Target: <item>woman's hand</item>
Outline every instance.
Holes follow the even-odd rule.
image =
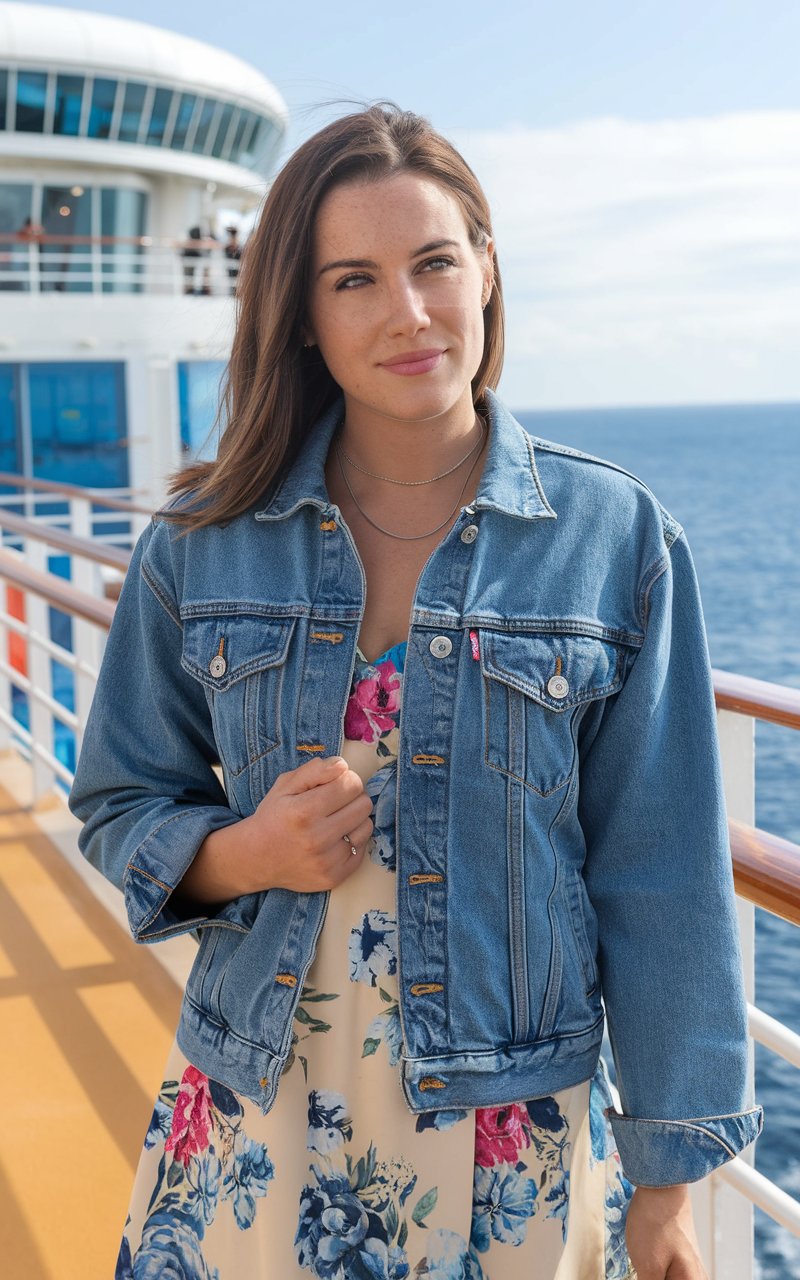
[[[630,1260],[638,1280],[709,1280],[701,1260],[687,1184],[655,1188],[640,1186],[635,1189],[627,1214],[626,1239]]]
[[[369,816],[373,806],[361,779],[341,756],[310,760],[297,768],[280,774],[251,816],[212,832],[204,841],[174,893],[185,909],[188,904],[221,905],[240,895],[276,887],[302,892],[333,889],[359,867],[374,827]],[[350,843],[359,851],[355,858],[351,852]]]

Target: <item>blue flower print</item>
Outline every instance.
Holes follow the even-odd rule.
[[[397,969],[397,925],[393,916],[381,909],[371,909],[364,914],[360,925],[354,926],[351,931],[349,944],[350,980],[363,982],[374,987],[380,975],[394,975]]]
[[[425,1261],[428,1270],[424,1274],[431,1280],[484,1280],[484,1274],[478,1258],[460,1235],[448,1229],[442,1228],[431,1231],[428,1240],[428,1249]]]
[[[186,1176],[189,1187],[186,1199],[186,1208],[198,1221],[202,1220],[206,1225],[210,1225],[215,1216],[219,1195],[222,1173],[221,1163],[214,1153],[209,1151],[202,1157],[191,1157],[186,1170]]]
[[[133,1280],[132,1258],[131,1257],[130,1245],[127,1234],[123,1234],[115,1268],[114,1280]],[[125,1231],[126,1233],[130,1223],[130,1218],[128,1218],[125,1225]]]
[[[150,1149],[158,1143],[165,1142],[170,1133],[174,1108],[168,1105],[159,1098],[156,1102],[152,1117],[144,1141],[145,1149]]]
[[[389,1247],[383,1240],[372,1237],[365,1240],[360,1248],[357,1265],[347,1271],[348,1276],[368,1277],[372,1280],[403,1280],[411,1274],[407,1256],[403,1249],[395,1245]]]
[[[217,1270],[210,1271],[204,1259],[198,1232],[192,1221],[181,1214],[161,1211],[149,1217],[144,1227],[140,1246],[133,1261],[133,1280],[217,1280]]]
[[[605,1206],[606,1237],[605,1254],[607,1280],[623,1280],[628,1274],[628,1255],[625,1237],[627,1215],[633,1188],[619,1169],[613,1183],[606,1193]]]
[[[317,1277],[342,1280],[354,1273],[351,1264],[357,1260],[363,1243],[367,1238],[370,1218],[357,1196],[352,1191],[345,1175],[327,1175],[315,1164],[311,1168],[319,1187],[306,1185],[301,1192],[300,1215],[295,1241],[299,1266],[308,1269]]]
[[[488,1250],[491,1236],[501,1242],[519,1245],[526,1237],[528,1220],[535,1214],[537,1207],[537,1189],[532,1179],[523,1177],[510,1165],[504,1163],[487,1168],[475,1165],[471,1241],[480,1252]]]
[[[566,1120],[560,1111],[554,1097],[550,1096],[546,1096],[535,1099],[528,1100],[525,1104],[529,1115],[534,1126],[553,1133],[559,1132],[566,1127]]]
[[[307,1146],[309,1150],[324,1154],[328,1154],[352,1139],[352,1124],[349,1116],[346,1098],[342,1094],[328,1090],[313,1090],[309,1092]]]
[[[381,768],[369,778],[365,785],[366,792],[374,802],[371,817],[373,824],[373,832],[368,847],[370,860],[392,872],[396,872],[395,829],[395,818],[397,771],[394,761]]]
[[[562,1240],[566,1244],[567,1235],[569,1200],[569,1170],[565,1170],[560,1178],[551,1186],[544,1199],[544,1203],[549,1206],[548,1211],[545,1216],[549,1218],[560,1219],[562,1224]]]
[[[235,1218],[238,1226],[242,1230],[249,1228],[254,1221],[256,1205],[255,1200],[267,1194],[269,1182],[274,1178],[275,1170],[264,1145],[252,1140],[239,1128],[235,1133],[233,1149],[234,1161],[232,1170],[227,1171],[223,1185],[223,1194],[226,1199],[232,1195]]]
[[[381,1042],[385,1042],[389,1055],[389,1063],[392,1067],[397,1064],[400,1058],[402,1047],[402,1031],[398,1003],[380,988],[382,997],[390,1002],[368,1025],[362,1051],[362,1058],[374,1054]]]
[[[468,1113],[466,1110],[449,1109],[422,1113],[417,1118],[415,1128],[418,1133],[430,1128],[443,1131],[448,1129],[467,1117]]]
[[[604,1060],[601,1056],[590,1084],[590,1096],[589,1100],[591,1148],[590,1153],[590,1167],[604,1160],[617,1149],[609,1121],[604,1113],[606,1108],[615,1106]]]

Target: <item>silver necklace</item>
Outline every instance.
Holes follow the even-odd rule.
[[[373,478],[377,478],[394,484],[406,486],[414,486],[427,485],[447,476],[463,465],[477,448],[482,445],[484,437],[484,424],[482,418],[476,414],[481,426],[481,434],[479,440],[462,459],[449,469],[427,480],[415,481],[408,481],[400,480],[369,471],[349,457],[337,440],[336,449],[352,467]]]
[[[468,473],[453,509],[439,526],[421,535],[403,535],[397,534],[376,523],[364,510],[356,498],[345,473],[337,447],[337,459],[343,480],[356,507],[368,523],[381,532],[398,540],[421,540],[441,530],[452,518],[458,508],[470,478],[479,458],[479,453]],[[485,436],[485,428],[482,437],[482,443]]]

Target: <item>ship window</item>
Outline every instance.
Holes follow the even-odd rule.
[[[200,116],[191,149],[193,153],[201,154],[204,150],[210,126],[217,104],[215,100],[205,99],[202,104]]]
[[[212,149],[211,153],[214,158],[224,158],[225,146],[233,115],[235,109],[232,104],[226,104],[222,111]]]
[[[125,142],[137,142],[141,122],[142,108],[144,103],[147,87],[144,83],[136,82],[128,82],[126,86],[122,114],[118,136],[119,140]]]
[[[100,192],[101,200],[101,236],[134,241],[145,234],[147,214],[147,193],[129,188],[102,188]],[[103,245],[102,292],[138,293],[143,291],[143,279],[146,263],[142,246],[136,243],[114,243]]]
[[[172,89],[159,88],[155,92],[149,127],[145,142],[149,145],[162,145],[169,111],[173,96]]]
[[[16,130],[22,132],[43,132],[44,126],[47,79],[47,73],[19,71],[17,77]]]
[[[225,363],[220,361],[189,361],[178,363],[178,392],[182,447],[186,460],[211,460],[215,457],[218,441],[217,433],[213,430],[221,394],[221,381],[225,368]]]
[[[4,70],[0,70],[0,129],[5,129],[7,120],[6,107],[8,73]]]
[[[185,143],[187,134],[197,100],[196,95],[188,93],[182,93],[172,138],[171,149],[182,150]]]
[[[243,109],[241,112],[235,135],[230,157],[232,161],[238,162],[245,136],[251,132],[254,118],[253,114]]]
[[[115,100],[118,84],[116,80],[101,78],[96,78],[93,84],[91,105],[87,132],[89,137],[96,138],[108,138],[113,117]]]
[[[56,81],[56,89],[53,133],[69,136],[77,136],[79,132],[84,82],[83,76],[65,75],[58,74]]]

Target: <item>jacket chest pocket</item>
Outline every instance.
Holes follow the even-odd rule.
[[[566,784],[573,773],[576,750],[573,729],[574,721],[588,703],[615,693],[622,685],[625,667],[625,648],[594,637],[570,634],[512,634],[481,630],[480,643],[484,696],[484,755],[488,766],[516,778],[541,795],[548,796]]]
[[[238,775],[280,744],[281,695],[286,658],[295,620],[291,618],[277,620],[251,615],[206,615],[185,618],[182,663],[186,671],[204,685],[210,707],[215,737],[221,760],[232,777]]]

